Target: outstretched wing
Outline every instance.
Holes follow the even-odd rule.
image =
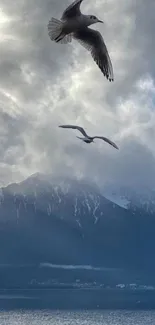
[[[104,137],[97,136],[93,137],[93,139],[97,138],[95,139],[101,139],[113,146],[114,148],[119,149],[116,144],[109,139],[105,137]]]
[[[60,125],[62,126],[58,126],[62,128],[67,128],[76,129],[80,131],[83,135],[84,136],[88,137],[86,136],[88,136],[83,128],[78,126],[72,125]]]
[[[77,16],[81,14],[80,10],[80,6],[83,0],[76,0],[71,4],[67,7],[67,8],[63,13],[63,14],[61,18],[61,20],[66,20],[70,18],[74,18],[72,17]]]
[[[100,32],[96,31],[87,27],[86,28],[79,30],[73,34],[73,37],[79,41],[81,45],[83,45],[86,49],[90,51],[92,56],[94,60],[97,64],[106,78],[110,81],[114,81],[113,69],[110,57],[106,46],[102,36],[101,36]]]

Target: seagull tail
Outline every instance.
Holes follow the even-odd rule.
[[[61,36],[62,32],[62,23],[61,21],[56,19],[52,17],[48,24],[47,29],[48,27],[48,34],[51,40],[54,41],[59,42],[60,39],[61,41],[62,34]]]
[[[59,20],[52,17],[48,24],[47,29],[48,27],[48,34],[51,40],[56,42],[65,43],[71,42],[71,34],[66,35],[65,33],[64,35],[63,28],[63,22]]]

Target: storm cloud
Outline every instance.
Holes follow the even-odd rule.
[[[84,0],[81,8],[83,12],[97,15],[99,19],[103,19],[105,24],[95,26],[103,35],[109,51],[113,65],[115,81],[111,84],[106,80],[88,52],[75,41],[70,44],[64,45],[56,44],[49,39],[47,31],[47,24],[52,15],[59,19],[63,11],[71,1],[49,0],[39,1],[21,0],[12,1],[2,0],[0,7],[0,122],[0,184],[4,185],[21,180],[33,173],[38,171],[55,175],[71,175],[96,181],[101,186],[108,182],[120,185],[140,186],[154,187],[155,163],[155,148],[154,144],[155,134],[155,72],[154,55],[155,51],[154,32],[155,24],[154,20],[155,4],[153,0],[146,1],[142,0],[137,4],[132,0],[106,0],[102,1]],[[96,140],[96,144],[88,145],[81,142],[76,138],[77,132],[72,130],[63,130],[58,128],[58,125],[66,123],[78,124],[84,127],[90,135],[104,135],[116,142],[121,150],[117,151],[102,141]]]

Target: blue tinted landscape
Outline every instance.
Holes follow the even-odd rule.
[[[154,272],[155,268],[154,257],[155,235],[155,224],[151,202],[149,208],[128,198],[128,206],[124,206],[107,198],[92,184],[79,182],[72,180],[51,180],[48,176],[35,174],[21,183],[13,184],[1,189],[0,222],[0,251],[1,255],[0,274],[1,304],[7,306],[11,305],[32,306],[58,308],[155,308],[154,294],[155,290]],[[14,302],[7,299],[10,295],[14,297]]]

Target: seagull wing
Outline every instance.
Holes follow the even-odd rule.
[[[119,149],[116,144],[109,139],[105,137],[104,137],[97,136],[93,137],[93,139],[97,138],[95,139],[101,139],[113,146],[115,149]]]
[[[100,32],[96,31],[87,27],[86,28],[79,30],[73,34],[73,37],[79,41],[81,45],[83,45],[86,49],[90,51],[92,56],[94,60],[97,64],[106,78],[110,81],[114,81],[113,69],[110,57],[108,53],[108,51],[102,36],[101,36]]]
[[[62,126],[58,126],[62,128],[67,128],[76,129],[80,131],[83,135],[84,136],[88,137],[88,136],[83,128],[78,126],[72,125],[60,125]]]
[[[66,20],[70,18],[74,18],[72,17],[77,16],[81,14],[80,10],[80,6],[83,0],[76,0],[71,4],[67,7],[67,8],[63,13],[63,14],[61,18],[61,20]]]

